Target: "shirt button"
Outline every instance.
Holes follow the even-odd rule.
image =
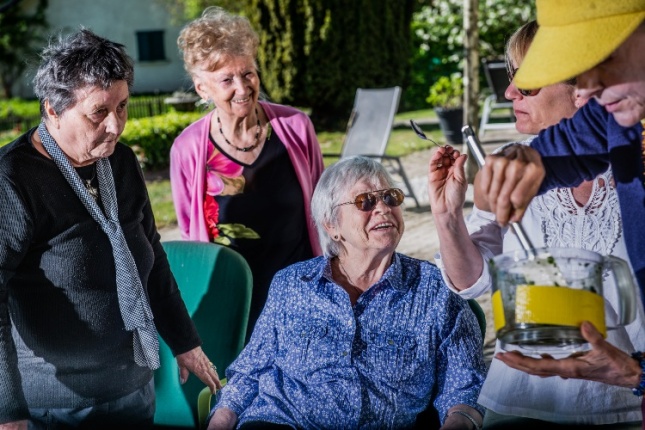
[[[389,341],[388,339],[388,344],[390,345],[394,345],[395,343],[391,338]]]
[[[343,351],[342,354],[343,357],[345,357],[349,354],[348,353],[347,351]]]

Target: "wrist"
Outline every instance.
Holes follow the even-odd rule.
[[[447,414],[447,418],[454,417],[453,419],[459,417],[460,421],[467,425],[474,430],[481,430],[483,424],[480,424],[478,420],[474,416],[467,412],[462,410],[453,410]]]
[[[633,380],[637,383],[632,385],[632,390],[633,394],[639,397],[645,395],[645,353],[638,351],[632,354],[632,358],[638,363],[639,368],[638,377]]]

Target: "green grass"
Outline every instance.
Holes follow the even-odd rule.
[[[392,130],[385,154],[395,156],[403,156],[432,147],[430,142],[420,139],[407,125],[408,119],[422,120],[436,117],[432,109],[398,114],[395,118],[395,122],[406,122],[405,126],[396,127]],[[156,180],[148,182],[148,189],[158,228],[170,227],[176,225],[176,218],[171,196],[169,180]],[[317,135],[323,154],[340,153],[345,132],[321,132]],[[432,124],[421,126],[428,137],[440,144],[446,144],[438,125]],[[334,162],[337,158],[324,157],[325,167]]]
[[[176,216],[172,199],[169,180],[166,179],[162,180],[147,181],[147,186],[157,227],[160,228],[175,226],[177,223]]]

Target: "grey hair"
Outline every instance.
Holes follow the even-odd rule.
[[[87,86],[97,86],[107,90],[115,81],[125,81],[130,89],[134,81],[134,71],[132,59],[127,55],[124,45],[110,41],[97,35],[88,29],[82,28],[79,31],[65,37],[61,35],[51,40],[48,46],[44,48],[40,55],[41,61],[33,81],[35,93],[40,102],[41,117],[46,118],[44,104],[46,100],[59,116],[77,102],[74,91]]]
[[[201,17],[187,24],[181,31],[177,41],[179,50],[183,53],[184,65],[187,72],[192,75],[197,70],[204,70],[213,71],[219,68],[224,62],[233,57],[247,57],[252,59],[256,68],[255,60],[259,44],[259,38],[247,18],[232,14],[218,6],[211,6],[204,10]]]
[[[325,169],[321,176],[312,196],[311,207],[313,222],[316,227],[323,252],[326,257],[333,257],[338,255],[340,251],[340,245],[331,238],[326,230],[325,225],[337,227],[339,208],[335,206],[345,202],[340,200],[346,197],[345,191],[358,182],[365,181],[375,184],[385,182],[389,188],[396,186],[393,180],[382,164],[370,158],[359,156],[344,158]]]

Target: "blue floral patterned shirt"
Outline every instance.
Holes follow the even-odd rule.
[[[476,402],[485,376],[481,334],[476,318],[466,302],[446,289],[436,265],[394,253],[393,262],[380,281],[362,294],[353,307],[346,292],[332,280],[330,261],[322,256],[295,264],[277,273],[271,285],[267,302],[247,346],[226,371],[228,380],[214,409],[226,407],[238,414],[238,426],[249,421],[271,422],[309,429],[368,429],[401,428],[413,426],[417,415],[432,402],[443,422],[449,408],[460,403],[484,411]]]

